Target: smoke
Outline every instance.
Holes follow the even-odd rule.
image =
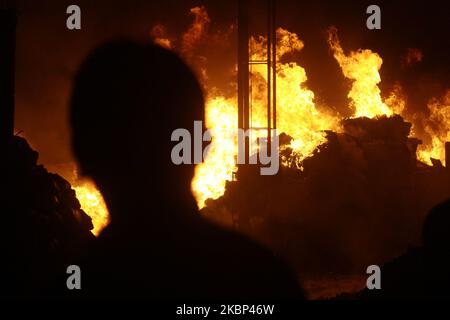
[[[192,55],[194,47],[205,37],[208,28],[210,23],[210,18],[204,6],[191,8],[190,13],[194,16],[194,20],[192,24],[187,31],[182,37],[182,45],[181,52],[185,55]]]
[[[156,24],[152,29],[150,33],[150,36],[156,44],[168,49],[172,49],[172,42],[168,37],[166,27],[160,24]]]
[[[414,64],[422,61],[423,57],[423,53],[417,48],[408,48],[406,53],[404,57],[402,57],[401,62],[401,64],[402,68],[406,68]]]

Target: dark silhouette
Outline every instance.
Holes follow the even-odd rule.
[[[12,136],[1,157],[4,164],[0,181],[1,216],[3,228],[0,236],[1,240],[1,258],[0,271],[3,276],[0,299],[28,299],[41,297],[43,293],[49,290],[48,286],[56,274],[64,272],[68,264],[81,255],[87,248],[88,244],[94,237],[90,231],[93,227],[90,218],[81,208],[74,191],[69,183],[57,174],[49,173],[44,166],[38,164],[38,152],[32,149],[24,138],[17,136]]]
[[[425,266],[425,272],[428,276],[426,283],[425,295],[429,298],[433,298],[446,299],[450,298],[449,287],[450,289],[450,236],[449,232],[450,228],[450,200],[447,201],[434,207],[426,218],[423,228],[422,234],[426,265]]]
[[[201,88],[196,78],[186,65],[173,53],[158,46],[124,41],[107,44],[94,51],[82,65],[76,78],[71,104],[71,123],[73,130],[73,148],[83,173],[93,178],[103,194],[111,214],[111,223],[100,235],[81,264],[82,276],[82,290],[68,293],[91,298],[143,298],[147,297],[166,298],[301,298],[303,294],[295,278],[280,259],[267,250],[239,234],[223,229],[204,220],[198,212],[190,187],[195,165],[173,165],[170,156],[175,142],[171,142],[171,133],[178,128],[185,128],[192,132],[195,120],[204,120],[204,102]]]
[[[434,207],[427,216],[423,226],[422,237],[422,246],[411,249],[401,256],[383,265],[381,269],[381,290],[370,290],[366,289],[350,297],[368,300],[393,299],[448,299],[450,296],[449,292],[450,282],[450,237],[448,231],[450,228],[450,200],[447,201]]]

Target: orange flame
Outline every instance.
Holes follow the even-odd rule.
[[[73,187],[76,193],[76,195],[81,205],[81,208],[91,217],[94,227],[92,231],[94,235],[98,236],[101,231],[108,225],[109,221],[109,215],[107,207],[101,194],[93,182],[89,181],[85,181]]]
[[[318,146],[326,141],[324,130],[338,128],[338,119],[324,112],[319,111],[314,101],[314,93],[305,86],[307,78],[305,69],[295,63],[277,63],[277,116],[279,120],[277,124],[278,132],[284,132],[293,138],[290,146],[294,151],[300,162],[307,157],[311,156]],[[209,152],[204,162],[196,167],[196,171],[192,184],[192,190],[200,208],[204,207],[206,198],[216,199],[224,194],[226,181],[232,180],[232,176],[236,169],[237,142],[233,135],[237,129],[237,109],[236,100],[219,96],[209,96],[206,105],[206,127],[212,130],[213,138]],[[266,109],[267,67],[263,65],[254,65],[251,70],[252,86],[252,127],[265,127],[267,120]],[[279,27],[277,31],[277,47],[278,59],[285,54],[300,51],[304,45],[297,35]],[[256,60],[264,59],[267,54],[266,49],[266,39],[262,37],[250,38],[251,59]]]
[[[227,97],[216,88],[208,85],[208,79],[204,65],[206,58],[193,60],[192,51],[205,39],[214,39],[218,37],[208,34],[210,19],[205,7],[196,7],[189,10],[194,16],[194,21],[182,38],[180,52],[200,73],[203,87],[209,90],[205,107],[206,127],[212,131],[213,137],[210,148],[204,163],[197,165],[191,187],[199,208],[204,208],[206,199],[216,199],[224,194],[226,182],[231,180],[236,169],[237,143],[235,136],[237,129],[237,102],[235,97]],[[306,70],[295,62],[285,63],[278,62],[276,66],[277,88],[277,125],[278,133],[284,132],[293,138],[289,147],[293,149],[298,168],[302,169],[302,161],[313,154],[318,146],[326,142],[324,130],[340,131],[340,117],[331,112],[324,106],[317,105],[314,93],[305,84],[307,80]],[[371,118],[383,115],[404,114],[406,101],[401,87],[398,83],[383,101],[378,85],[381,81],[380,72],[383,61],[378,54],[368,49],[355,51],[345,54],[337,35],[337,29],[333,27],[329,29],[328,43],[345,77],[353,81],[348,96],[350,100],[349,106],[353,112],[353,117],[367,117]],[[267,122],[266,108],[267,92],[267,70],[265,65],[251,65],[251,127],[265,127]],[[304,44],[295,33],[279,28],[277,32],[277,61],[288,53],[297,53],[303,49]],[[435,133],[429,125],[428,134],[436,135],[430,146],[421,146],[419,158],[427,157],[426,152],[436,154],[442,159],[443,143],[448,138],[448,131]],[[265,60],[266,56],[267,39],[261,36],[249,38],[251,60]],[[436,101],[429,106],[435,120],[444,118],[449,114],[441,108],[437,112]],[[413,49],[408,51],[409,61],[419,61],[424,57],[419,50]],[[287,161],[281,164],[289,165]]]
[[[314,92],[306,87],[307,76],[305,69],[294,62],[288,63],[277,63],[277,128],[279,133],[284,132],[293,138],[290,146],[294,151],[300,162],[311,155],[318,146],[326,141],[324,130],[338,130],[338,119],[328,113],[319,110],[314,100]],[[265,65],[257,65],[252,67],[252,77],[254,94],[252,103],[254,127],[265,127],[267,122],[266,107],[267,70]],[[277,60],[287,53],[298,53],[303,49],[304,45],[297,35],[281,28],[277,28]],[[266,49],[266,39],[260,36],[257,41],[253,36],[250,40],[251,57],[254,61],[264,59],[267,54]]]
[[[170,49],[172,48],[172,44],[170,39],[167,36],[166,28],[162,25],[158,24],[154,26],[150,32],[150,36],[156,44],[157,44],[165,48]]]
[[[392,109],[382,101],[378,84],[381,80],[379,73],[383,60],[378,54],[367,49],[363,50],[353,51],[346,55],[341,47],[336,28],[333,27],[329,29],[328,42],[336,60],[341,68],[343,73],[346,78],[353,80],[352,86],[348,96],[351,99],[350,106],[354,111],[354,117],[367,117],[372,118],[381,115],[391,116],[393,113]]]
[[[405,68],[415,63],[421,62],[423,58],[423,54],[419,49],[415,48],[408,48],[407,52],[401,61],[401,65],[404,69]]]
[[[219,35],[211,37],[208,33],[210,19],[205,7],[193,7],[190,12],[195,18],[189,29],[182,35],[179,51],[200,73],[203,88],[213,88],[207,95],[205,110],[205,126],[211,130],[213,137],[208,153],[204,162],[196,166],[195,174],[190,186],[200,208],[204,208],[207,199],[216,199],[224,194],[226,182],[231,181],[236,170],[237,144],[237,102],[235,97],[228,97],[220,93],[218,89],[208,86],[208,79],[204,65],[206,58],[193,59],[193,51],[205,38],[218,40]],[[277,82],[277,125],[278,133],[284,132],[293,138],[290,145],[298,162],[297,166],[301,169],[301,162],[306,158],[312,156],[317,147],[326,142],[324,130],[340,131],[340,117],[327,111],[326,106],[317,106],[314,93],[306,85],[307,77],[305,69],[295,62],[285,63],[278,62],[276,66]],[[352,51],[346,56],[337,35],[337,29],[333,27],[329,29],[328,43],[345,77],[353,81],[348,96],[354,117],[376,117],[382,115],[402,114],[407,104],[400,85],[396,84],[388,96],[383,100],[378,85],[381,81],[379,71],[383,62],[382,57],[368,49]],[[450,139],[450,128],[445,124],[450,123],[450,89],[442,100],[434,99],[428,105],[431,115],[426,127],[426,132],[433,138],[430,145],[419,146],[418,157],[428,164],[430,156],[444,161],[444,142]],[[266,107],[267,93],[267,70],[265,65],[252,65],[250,71],[252,84],[251,105],[252,127],[265,127],[267,123]],[[93,218],[94,234],[98,234],[109,222],[108,210],[100,194],[92,183],[84,183],[75,187],[82,208]],[[288,53],[299,53],[305,45],[296,34],[281,28],[277,28],[277,61]],[[267,38],[261,36],[249,38],[250,56],[252,60],[265,60],[267,53]],[[173,43],[167,36],[166,28],[157,24],[150,33],[154,41],[162,46],[175,50]],[[408,50],[408,62],[420,61],[423,56],[418,49]]]
[[[424,145],[420,145],[418,149],[418,158],[425,163],[430,165],[432,164],[430,158],[439,159],[444,166],[445,164],[445,142],[450,140],[450,88],[441,99],[433,98],[428,102],[428,107],[430,114],[429,118],[425,122],[425,132],[431,136],[431,144]]]
[[[194,21],[186,33],[183,34],[182,41],[182,52],[185,54],[191,54],[195,46],[202,38],[206,33],[207,28],[210,22],[210,19],[206,10],[203,6],[198,7],[190,8],[190,12],[194,17]]]
[[[206,199],[216,199],[224,194],[226,181],[232,180],[232,176],[236,169],[237,140],[232,137],[237,131],[237,105],[234,99],[218,96],[208,98],[205,107],[205,126],[210,129],[213,137],[207,156],[204,162],[196,166],[194,177],[191,184],[191,188],[200,208],[204,207]]]

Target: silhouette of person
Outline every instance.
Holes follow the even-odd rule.
[[[433,207],[425,219],[422,230],[422,246],[411,249],[401,256],[383,265],[382,270],[382,290],[370,290],[366,289],[362,291],[360,297],[367,300],[398,299],[448,299],[450,296],[448,289],[450,285],[450,256],[449,252],[450,244],[450,235],[448,231],[450,228],[450,199]]]
[[[450,236],[449,232],[450,228],[450,199],[437,205],[430,211],[423,225],[422,238],[424,248],[425,272],[427,274],[426,289],[424,294],[429,298],[447,299],[450,298],[449,288],[450,286]]]
[[[174,165],[171,160],[171,149],[178,142],[171,142],[171,133],[178,128],[185,128],[192,132],[195,120],[204,120],[204,102],[201,88],[195,76],[176,54],[153,44],[142,44],[121,40],[104,45],[94,51],[82,65],[76,77],[71,102],[71,119],[73,149],[83,174],[92,177],[103,194],[111,215],[111,222],[99,236],[80,265],[82,278],[82,289],[77,293],[84,297],[99,298],[303,298],[303,293],[294,277],[282,261],[269,251],[243,236],[207,222],[198,212],[190,187],[195,165]]]

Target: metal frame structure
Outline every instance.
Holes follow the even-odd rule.
[[[267,0],[267,56],[266,60],[249,60],[249,0],[239,0],[238,19],[238,115],[238,128],[247,132],[248,129],[253,130],[267,130],[268,153],[271,149],[272,129],[276,129],[276,63],[277,59],[276,48],[276,31],[275,8],[275,0]],[[251,121],[251,80],[249,72],[250,65],[263,64],[267,66],[267,128],[253,127]],[[250,156],[250,146],[249,139],[246,135],[245,142],[245,163],[248,164]]]

